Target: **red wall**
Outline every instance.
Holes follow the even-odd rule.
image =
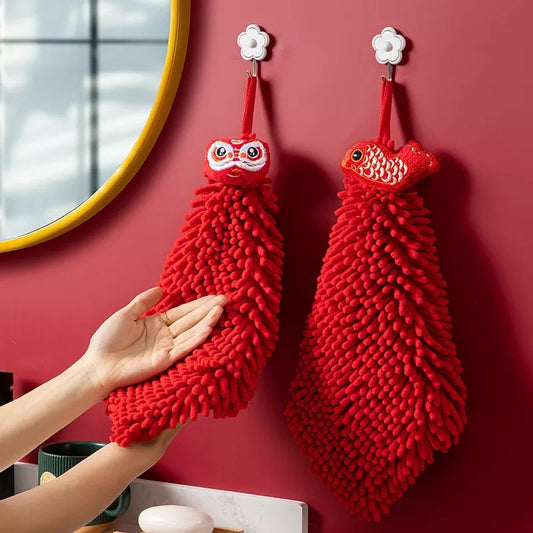
[[[533,350],[533,292],[531,270],[531,97],[533,93],[528,26],[533,10],[527,2],[426,1],[326,2],[267,0],[263,2],[194,0],[190,44],[185,72],[173,110],[152,155],[126,190],[101,213],[77,229],[53,241],[0,257],[0,368],[15,371],[18,394],[53,376],[82,354],[91,334],[101,321],[139,291],[153,284],[187,210],[194,189],[204,182],[201,174],[205,144],[213,137],[239,134],[246,66],[235,43],[237,34],[254,21],[274,36],[273,57],[262,66],[263,83],[256,113],[256,132],[271,141],[274,161],[272,173],[280,200],[279,226],[285,236],[286,260],[280,343],[260,382],[259,391],[249,408],[234,420],[200,420],[186,428],[150,476],[170,481],[299,499],[309,503],[311,533],[386,532],[532,532]],[[342,178],[337,164],[351,143],[377,134],[379,79],[384,70],[374,59],[370,38],[390,24],[410,39],[406,65],[398,68],[400,128],[396,114],[392,133],[399,145],[412,135],[440,156],[442,172],[421,185],[437,234],[442,269],[448,281],[456,340],[469,390],[469,424],[459,446],[437,459],[379,525],[358,523],[310,473],[291,438],[282,415],[294,369],[303,323],[309,310]],[[107,439],[109,425],[101,404],[55,437],[63,439]]]

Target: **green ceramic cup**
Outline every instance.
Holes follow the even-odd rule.
[[[46,483],[58,477],[90,455],[105,446],[104,443],[89,441],[66,441],[62,442],[50,443],[39,448],[38,455],[38,468],[39,484]],[[89,523],[88,526],[103,524],[111,522],[117,517],[126,512],[130,503],[130,487],[127,487],[111,505]],[[102,473],[102,475],[107,475],[107,473]]]

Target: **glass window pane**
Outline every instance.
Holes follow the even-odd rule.
[[[0,37],[14,39],[44,39],[87,38],[89,34],[89,0],[28,0],[24,1],[8,0],[0,0]]]
[[[88,45],[26,44],[1,44],[0,49],[0,128],[0,239],[12,238],[48,224],[84,202],[89,195],[89,183],[88,82]]]
[[[167,40],[169,31],[170,5],[169,0],[148,0],[123,2],[125,0],[98,0],[98,27],[99,39],[160,39]]]
[[[159,86],[166,54],[166,45],[152,44],[99,44],[98,108],[99,122],[99,170],[100,186],[118,168],[135,143],[151,111]]]

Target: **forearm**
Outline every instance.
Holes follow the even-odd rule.
[[[104,393],[94,383],[82,363],[77,362],[63,373],[10,403],[0,407],[0,471],[4,469],[28,453],[53,434],[58,431],[104,397]]]
[[[22,533],[70,533],[88,523],[112,503],[131,481],[155,463],[161,456],[164,450],[164,444],[155,446],[151,443],[137,443],[127,448],[122,448],[112,442],[55,480],[0,502],[0,522],[6,530]]]

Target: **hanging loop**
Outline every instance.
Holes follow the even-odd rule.
[[[241,55],[245,60],[252,61],[252,72],[247,69],[247,81],[244,111],[242,126],[242,139],[254,138],[252,130],[254,108],[255,104],[255,98],[258,76],[258,62],[264,59],[267,54],[267,47],[270,42],[270,38],[268,34],[260,29],[256,24],[249,24],[245,31],[238,35],[237,42],[241,49]]]
[[[391,116],[393,97],[393,84],[392,80],[384,79],[383,78],[381,92],[381,109],[378,136],[375,140],[391,149],[392,149],[394,143],[391,139]]]
[[[386,65],[387,69],[387,76],[381,76],[382,80],[381,101],[381,109],[378,136],[376,141],[392,149],[394,144],[390,137],[391,131],[390,125],[393,96],[393,82],[394,66],[398,64],[402,61],[403,54],[402,53],[406,46],[406,39],[392,27],[385,27],[380,34],[373,37],[372,42],[372,46],[375,51],[375,56],[378,63]]]
[[[253,117],[255,102],[255,97],[258,77],[250,74],[247,79],[244,110],[242,125],[242,131],[241,138],[246,139],[253,137],[253,132],[252,128],[253,124]]]

